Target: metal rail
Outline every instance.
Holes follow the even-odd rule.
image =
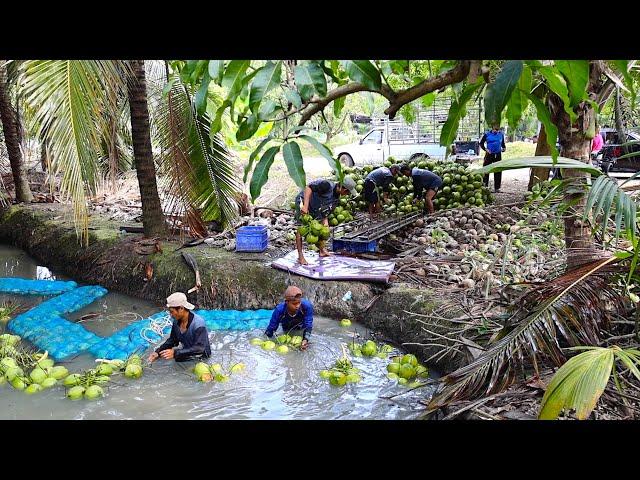
[[[399,217],[394,217],[378,223],[373,224],[359,230],[347,234],[339,239],[344,240],[363,242],[367,242],[378,239],[408,225],[424,215],[422,212],[412,212]]]

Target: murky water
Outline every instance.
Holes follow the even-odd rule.
[[[382,398],[408,391],[385,377],[387,360],[379,359],[352,358],[354,366],[361,370],[362,382],[336,388],[317,375],[321,369],[328,368],[341,354],[341,343],[348,342],[354,330],[361,336],[360,343],[370,335],[365,328],[354,323],[349,329],[341,328],[336,320],[315,316],[311,347],[305,352],[293,352],[283,355],[250,345],[249,339],[262,334],[261,330],[245,331],[210,331],[212,350],[211,363],[217,362],[226,367],[241,361],[248,366],[244,372],[232,375],[227,383],[199,383],[189,370],[193,362],[157,361],[145,369],[143,377],[135,381],[114,375],[104,398],[97,401],[72,401],[65,398],[63,387],[57,386],[34,395],[27,395],[6,385],[0,387],[0,419],[409,419],[417,417],[423,408],[418,402],[428,395],[427,387],[390,399]],[[69,316],[71,320],[83,322],[86,328],[102,336],[109,335],[131,322],[159,311],[159,306],[120,294],[110,293],[93,304]],[[0,245],[0,277],[8,277],[69,279],[40,265],[19,249]],[[72,372],[92,367],[96,363],[91,355],[83,355],[62,363]],[[0,302],[11,300],[24,305],[37,305],[44,297],[0,294]]]

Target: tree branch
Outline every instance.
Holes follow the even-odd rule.
[[[455,83],[462,81],[469,73],[471,65],[471,61],[467,60],[461,60],[454,68],[443,73],[435,77],[426,80],[416,85],[396,94],[394,99],[390,101],[390,105],[384,112],[390,119],[394,118],[398,110],[403,106],[429,93]]]
[[[321,111],[330,103],[338,98],[343,97],[361,91],[368,91],[380,94],[389,100],[390,106],[383,112],[393,119],[400,108],[404,105],[431,92],[461,81],[469,74],[472,62],[469,60],[461,60],[454,68],[400,92],[394,92],[391,88],[386,85],[381,85],[380,89],[372,89],[365,86],[364,84],[356,82],[346,84],[331,91],[323,98],[310,100],[312,105],[303,114],[298,125],[302,127],[312,116]]]

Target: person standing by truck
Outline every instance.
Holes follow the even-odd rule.
[[[403,165],[400,170],[401,173],[406,176],[412,178],[413,186],[414,198],[419,200],[424,189],[424,210],[430,214],[434,213],[435,209],[432,201],[440,188],[443,184],[442,178],[428,170],[415,167],[412,169],[407,165]]]
[[[382,208],[379,196],[379,192],[384,192],[384,199],[388,199],[388,190],[395,176],[397,176],[400,171],[400,166],[396,164],[387,167],[380,167],[373,170],[365,177],[363,192],[364,199],[368,204],[368,210],[369,214],[379,213],[382,209]]]
[[[506,147],[504,138],[504,134],[501,130],[499,124],[494,124],[491,130],[485,133],[480,140],[480,147],[486,152],[483,164],[485,166],[501,161],[501,153],[506,151]],[[494,192],[500,192],[502,172],[494,172]],[[484,174],[483,181],[485,187],[488,187],[489,179],[489,174]]]

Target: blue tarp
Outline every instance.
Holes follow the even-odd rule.
[[[44,295],[57,295],[72,290],[77,287],[77,283],[73,281],[38,280],[25,279],[21,278],[10,277],[8,278],[0,278],[0,292],[5,293]]]
[[[28,340],[40,349],[48,351],[50,356],[59,361],[86,351],[99,358],[124,359],[134,352],[142,352],[150,346],[149,342],[158,343],[162,337],[150,326],[157,325],[164,325],[162,332],[166,336],[170,331],[171,320],[166,311],[159,312],[149,317],[133,323],[107,337],[101,337],[89,331],[83,325],[66,320],[62,315],[76,311],[90,304],[107,293],[107,290],[99,286],[86,286],[77,288],[44,302],[11,320],[8,325],[9,330]],[[273,310],[200,310],[194,311],[203,317],[209,330],[246,330],[267,328]],[[36,287],[24,283],[25,291],[30,294]],[[23,280],[24,282],[43,282],[36,280]]]

